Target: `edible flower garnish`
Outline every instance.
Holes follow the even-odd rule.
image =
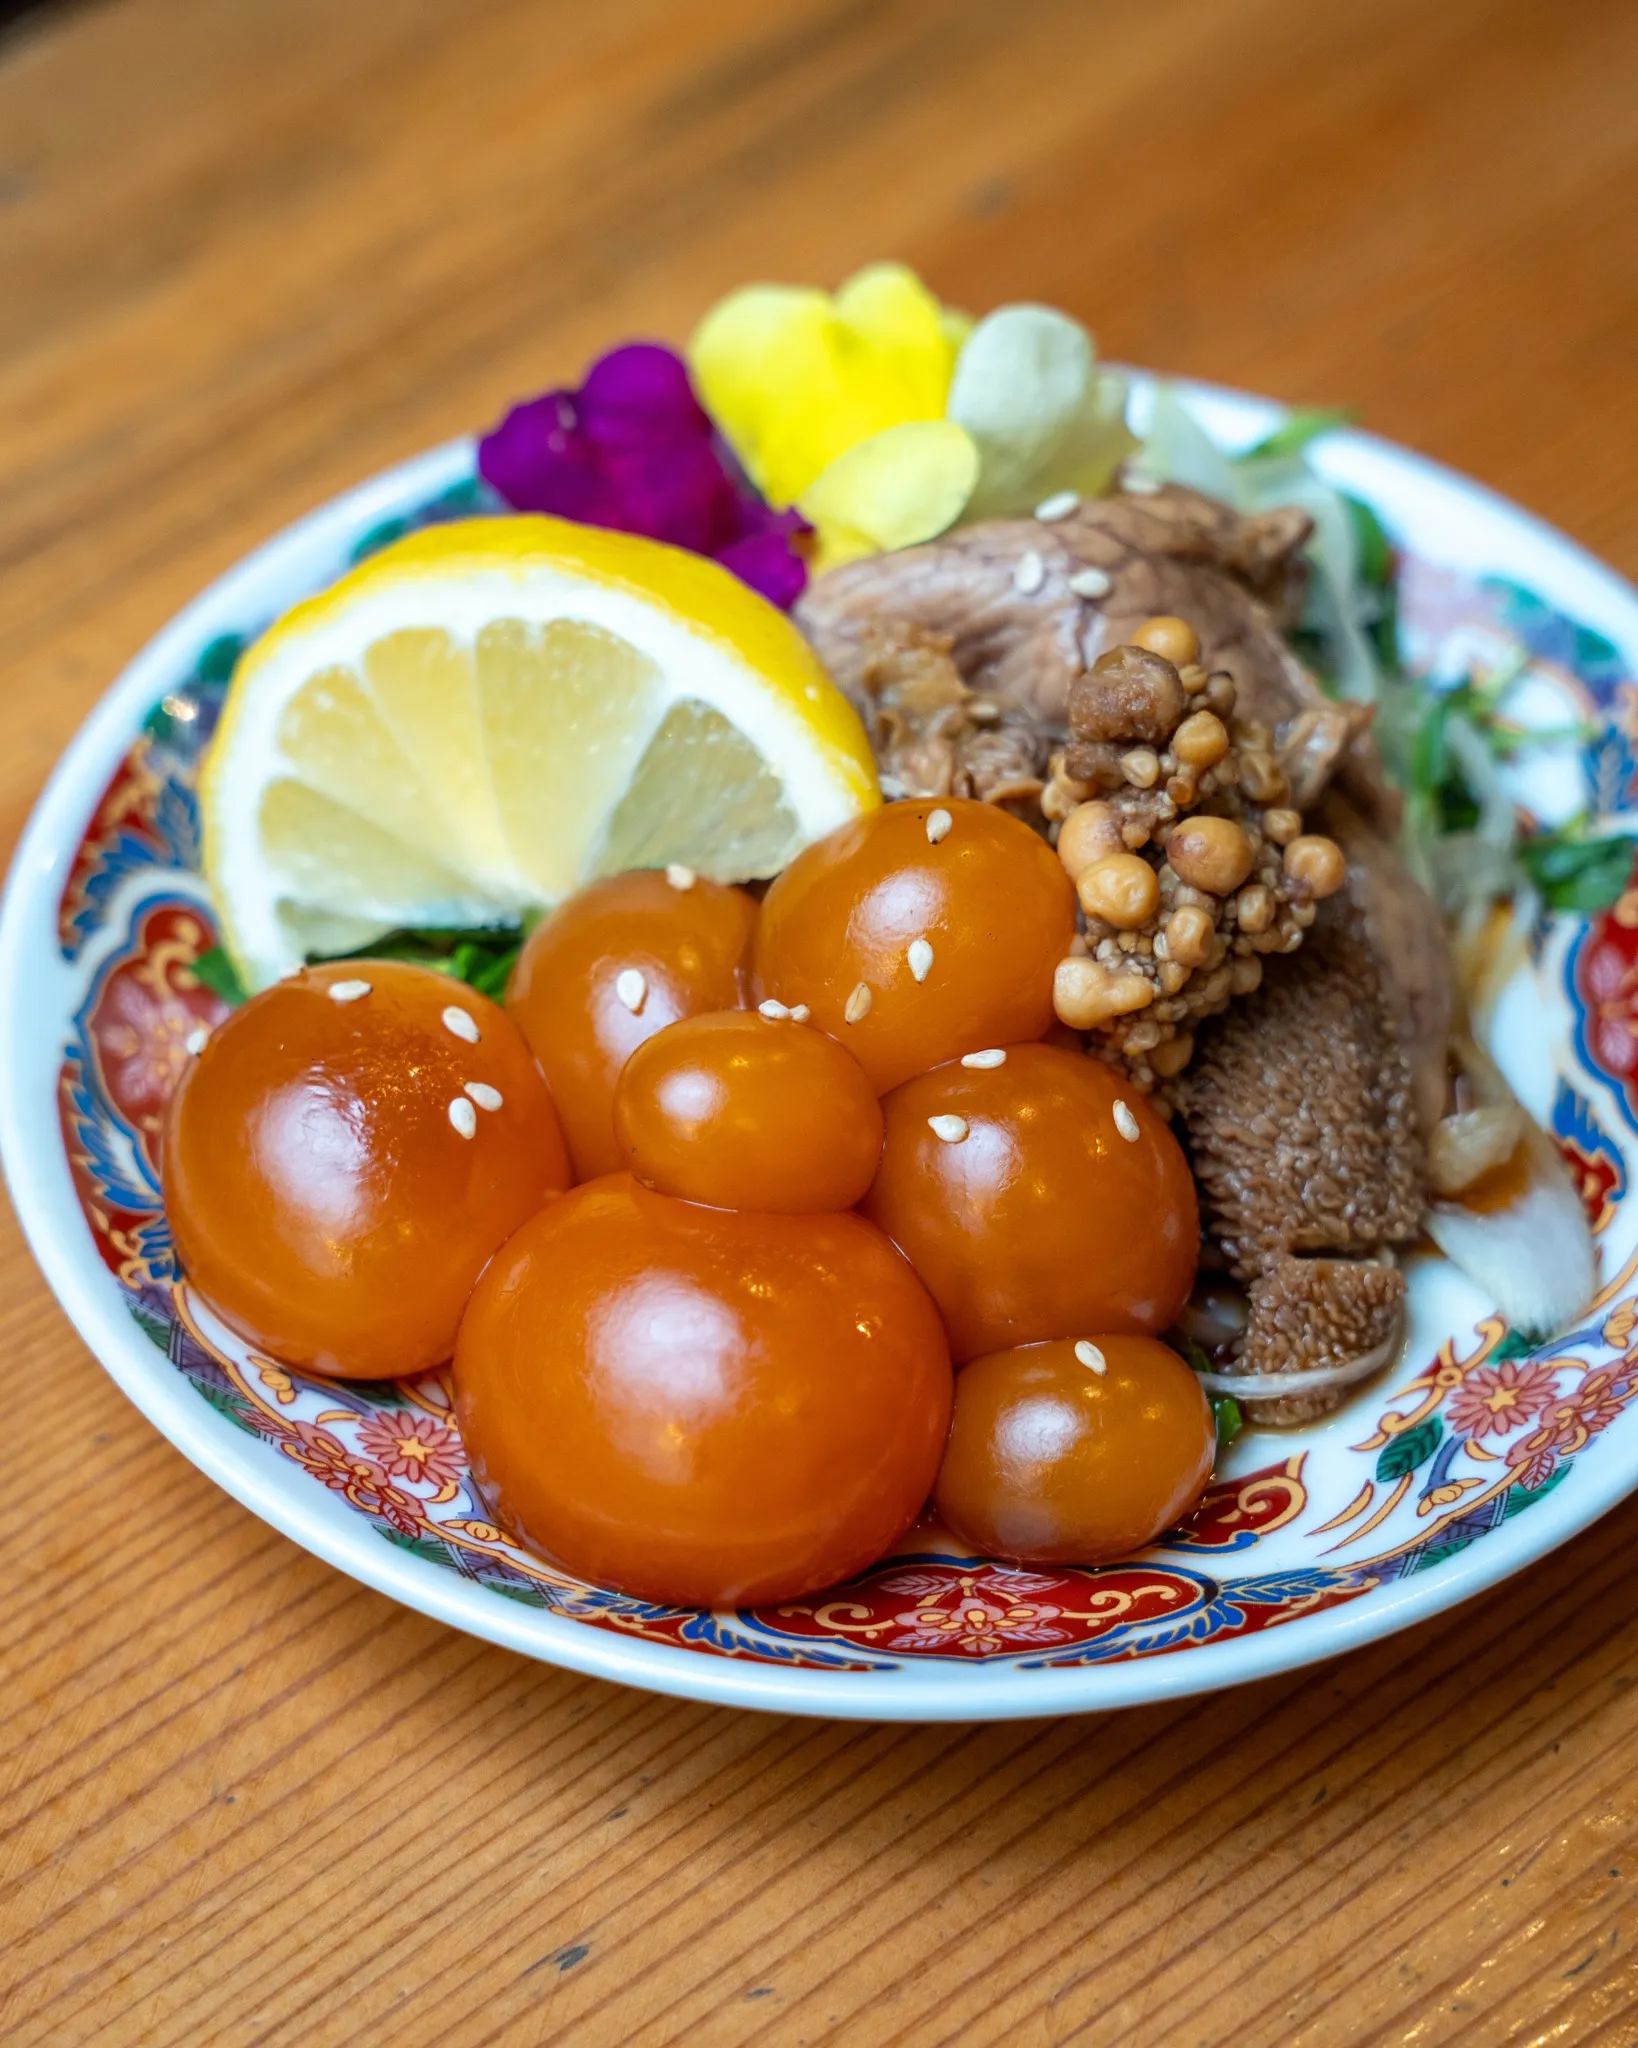
[[[1135,444],[1125,426],[1125,385],[1098,369],[1090,335],[1066,315],[1035,305],[1006,306],[973,327],[966,317],[941,305],[910,269],[899,264],[876,264],[847,281],[833,297],[815,289],[760,284],[732,293],[705,317],[689,351],[702,395],[749,474],[774,505],[794,504],[818,531],[818,568],[930,539],[961,519],[1026,514],[1038,501],[1066,490],[1090,496],[1107,489],[1119,461]]]
[[[1001,307],[977,324],[958,357],[948,404],[949,417],[971,435],[981,456],[979,480],[964,513],[968,519],[1020,516],[1065,490],[1087,498],[1107,492],[1119,464],[1137,444],[1127,427],[1125,381],[1099,369],[1092,337],[1082,325],[1056,309],[1025,303]]]
[[[804,588],[807,567],[792,541],[807,529],[798,513],[772,510],[746,480],[695,395],[686,364],[671,350],[655,344],[635,343],[616,348],[593,364],[578,391],[556,390],[516,405],[478,446],[482,478],[515,510],[544,513],[646,536],[712,557],[776,605],[788,609]]]

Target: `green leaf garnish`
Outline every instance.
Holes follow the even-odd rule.
[[[1227,1449],[1244,1427],[1243,1414],[1237,1401],[1229,1394],[1215,1393],[1210,1396],[1219,1453]]]
[[[1638,838],[1621,834],[1595,838],[1584,837],[1574,825],[1527,837],[1518,848],[1519,863],[1550,908],[1592,916],[1611,907],[1627,888],[1638,852]]]
[[[1354,409],[1343,407],[1325,408],[1296,408],[1274,430],[1239,459],[1245,461],[1275,457],[1288,457],[1300,454],[1315,440],[1327,433],[1351,424],[1356,416]]]
[[[201,983],[233,1008],[247,1000],[248,994],[230,957],[220,945],[208,949],[193,964],[193,972]]]
[[[539,916],[531,912],[516,925],[467,928],[399,928],[345,954],[322,956],[323,960],[350,959],[389,959],[421,965],[461,981],[493,999],[500,1000],[523,943]],[[309,956],[309,964],[318,964],[321,956]]]

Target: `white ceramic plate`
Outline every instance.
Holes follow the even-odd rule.
[[[1412,1335],[1403,1363],[1315,1429],[1244,1434],[1191,1525],[1129,1565],[1026,1572],[973,1559],[931,1526],[855,1585],[774,1611],[711,1614],[655,1608],[571,1581],[510,1548],[483,1518],[438,1379],[371,1389],[299,1378],[251,1356],[175,1286],[151,1143],[188,1031],[220,1010],[190,968],[214,935],[198,868],[192,774],[238,640],[331,579],[388,523],[447,514],[469,503],[474,450],[464,441],[421,457],[347,494],[252,555],[186,609],[128,668],[65,754],[19,846],[0,923],[0,1148],[15,1207],[60,1303],[121,1388],[179,1449],[246,1506],[327,1561],[406,1604],[517,1651],[614,1680],[717,1702],[837,1716],[968,1720],[1096,1710],[1214,1689],[1333,1656],[1446,1609],[1557,1547],[1638,1484],[1638,1208],[1627,1197],[1638,1145],[1638,894],[1592,925],[1556,919],[1498,1012],[1497,1051],[1518,1088],[1565,1148],[1597,1219],[1604,1289],[1578,1327],[1534,1353],[1504,1329],[1469,1283],[1437,1261],[1412,1271]],[[1566,539],[1472,483],[1369,436],[1342,432],[1321,444],[1317,466],[1372,505],[1407,556],[1403,596],[1408,654],[1434,673],[1520,653],[1543,700],[1597,725],[1599,738],[1540,767],[1529,798],[1544,812],[1626,806],[1635,762],[1638,594]],[[1226,445],[1248,445],[1280,416],[1265,402],[1193,386],[1187,401]]]

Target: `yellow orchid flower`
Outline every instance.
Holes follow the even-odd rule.
[[[708,313],[693,337],[688,356],[703,401],[763,496],[778,507],[794,504],[832,461],[886,428],[943,418],[956,356],[969,323],[947,313],[911,270],[899,263],[878,263],[859,271],[832,296],[816,289],[758,284],[733,292]]]
[[[941,305],[908,267],[883,262],[860,271],[831,296],[817,289],[761,285],[734,291],[708,314],[690,343],[690,362],[703,401],[759,491],[775,506],[795,505],[817,530],[816,568],[931,539],[962,518],[1024,515],[1039,501],[1068,488],[1089,496],[1106,489],[1121,459],[1136,445],[1125,426],[1125,386],[1099,370],[1091,337],[1079,323],[1047,307],[1005,306],[978,324]]]
[[[911,546],[942,533],[962,515],[979,476],[980,456],[973,439],[964,429],[949,420],[909,421],[872,435],[829,463],[797,501],[798,508],[819,534],[814,567],[816,573],[865,555]]]

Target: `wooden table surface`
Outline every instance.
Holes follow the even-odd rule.
[[[124,661],[205,581],[314,502],[579,367],[600,344],[637,331],[678,337],[724,287],[759,274],[832,282],[872,255],[902,255],[968,307],[1035,295],[1083,315],[1111,355],[1304,400],[1355,402],[1370,423],[1527,501],[1631,574],[1638,571],[1638,7],[1621,0],[779,0],[120,0],[35,17],[0,40],[0,819],[8,848],[57,752]],[[9,2043],[1049,2044],[1610,2043],[1637,2041],[1638,1500],[1520,1579],[1444,1618],[1339,1663],[1214,1698],[1079,1721],[929,1729],[788,1720],[673,1703],[535,1666],[401,1610],[308,1557],[218,1492],[137,1417],[70,1331],[7,1219],[0,1247],[6,1469],[0,1709],[0,2035]]]

